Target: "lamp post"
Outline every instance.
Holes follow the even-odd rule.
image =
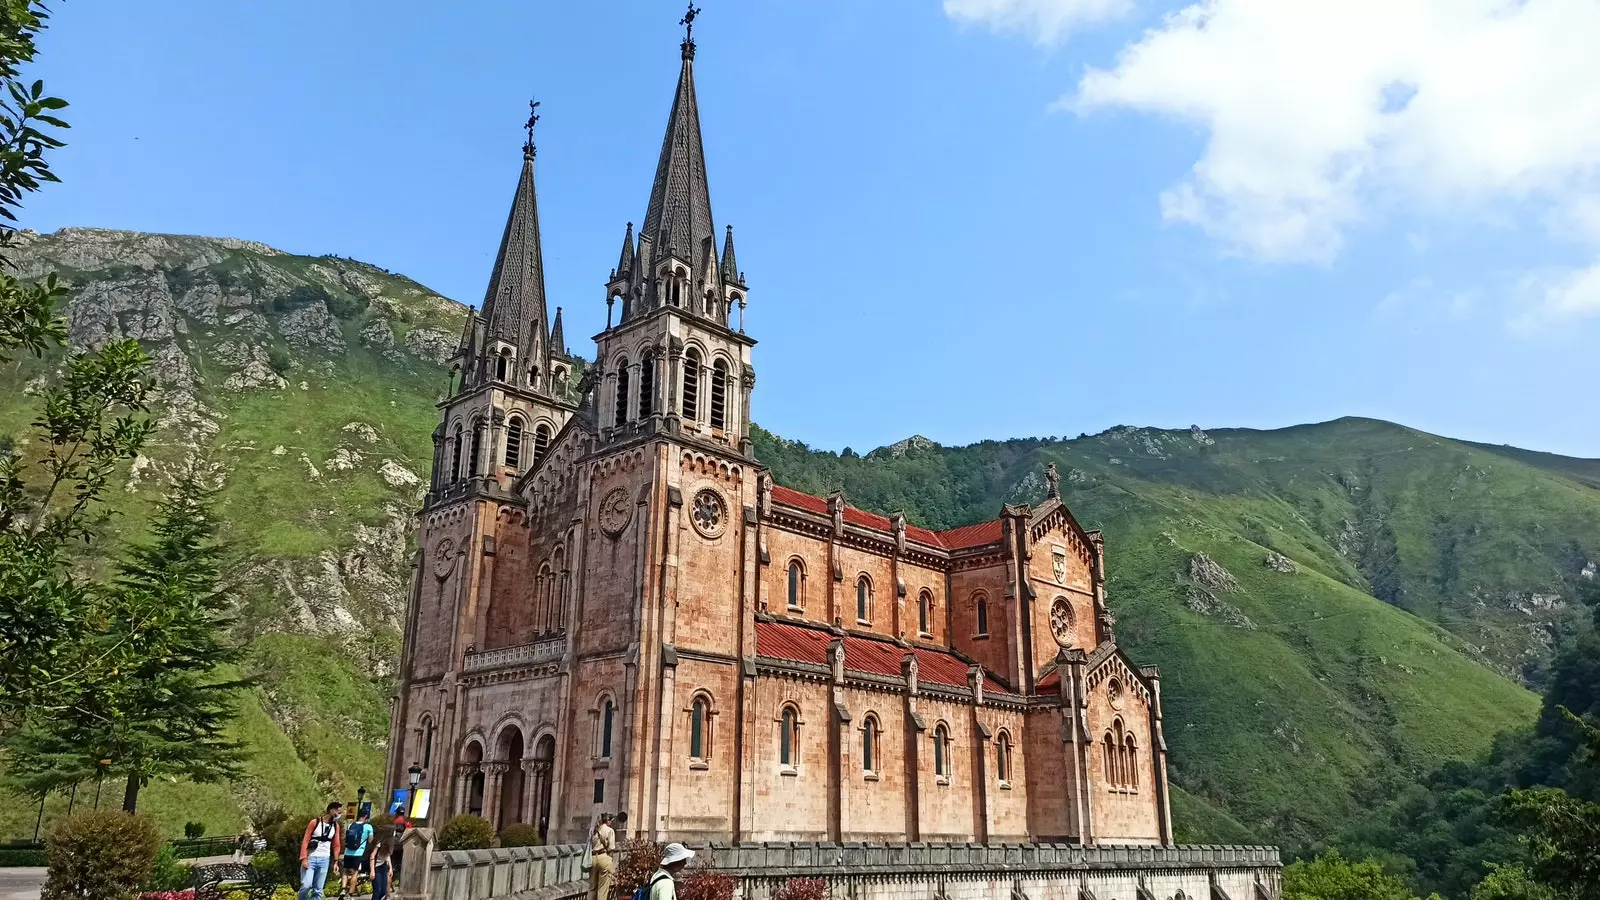
[[[424,772],[422,768],[415,760],[408,771],[410,790],[408,796],[412,805],[412,810],[416,809],[416,799],[418,786],[423,777]]]
[[[362,807],[364,803],[364,799],[368,789],[364,787],[358,787],[358,795],[356,807],[356,817],[359,817],[362,811]]]

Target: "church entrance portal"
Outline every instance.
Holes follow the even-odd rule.
[[[512,725],[503,733],[499,760],[506,765],[501,778],[497,820],[497,830],[502,830],[508,825],[520,822],[523,803],[524,779],[522,764],[524,749],[523,739],[519,729]]]

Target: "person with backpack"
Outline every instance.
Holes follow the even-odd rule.
[[[676,900],[676,879],[690,860],[694,858],[695,852],[687,848],[682,843],[670,843],[664,849],[660,868],[635,892],[633,900]]]
[[[340,858],[342,845],[338,822],[342,814],[342,803],[335,801],[328,804],[324,814],[308,822],[300,848],[301,883],[296,900],[323,900],[325,883],[329,869],[334,860]]]
[[[360,877],[366,867],[364,858],[373,833],[373,828],[368,822],[370,813],[361,812],[355,821],[350,824],[343,836],[343,857],[340,896],[355,895]]]

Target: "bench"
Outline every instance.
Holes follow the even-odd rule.
[[[222,863],[194,867],[193,873],[194,900],[219,900],[232,891],[241,891],[251,900],[270,900],[279,884],[278,878],[248,864],[232,863]]]

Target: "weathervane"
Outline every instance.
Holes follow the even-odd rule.
[[[535,153],[535,149],[533,137],[535,125],[540,118],[537,110],[541,104],[537,101],[529,100],[530,115],[525,124],[527,138],[524,148],[526,154],[532,157]]]
[[[686,27],[685,43],[692,43],[692,30],[694,21],[701,11],[693,5],[693,0],[689,0],[687,12],[681,20],[679,24]]]

